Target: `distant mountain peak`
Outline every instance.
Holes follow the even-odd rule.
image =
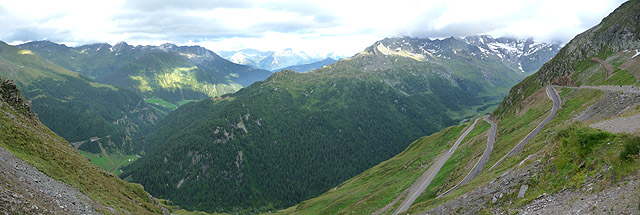
[[[178,46],[174,44],[170,43],[165,43],[161,45],[157,47],[157,48],[166,52],[168,52],[176,49],[177,47],[178,49]]]
[[[220,56],[223,58],[238,64],[242,64],[257,68],[273,71],[279,70],[286,67],[307,64],[323,60],[326,56],[313,56],[303,51],[292,48],[287,48],[280,51],[261,51],[254,49],[244,49],[237,51],[223,51],[219,52]],[[334,57],[339,58],[335,54]]]
[[[123,41],[119,42],[117,44],[110,48],[111,51],[117,53],[122,53],[123,51],[133,49],[134,47],[130,45]]]
[[[30,44],[36,47],[42,47],[46,46],[57,47],[68,48],[66,45],[62,44],[55,43],[48,40],[42,40],[38,41],[33,41],[25,43],[26,44]]]
[[[488,35],[475,35],[462,38],[450,37],[444,39],[412,38],[408,37],[396,38],[386,38],[375,43],[363,51],[366,53],[386,55],[394,55],[410,57],[416,60],[434,60],[438,61],[445,60],[450,60],[454,58],[470,58],[482,61],[493,59],[504,60],[511,63],[513,68],[522,72],[532,72],[539,69],[539,63],[532,63],[544,59],[549,59],[558,52],[561,47],[559,43],[551,43],[535,42],[532,38],[522,39],[507,37],[494,38]]]

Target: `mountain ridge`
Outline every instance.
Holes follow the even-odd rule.
[[[178,106],[185,101],[196,100],[231,93],[256,81],[263,80],[271,74],[271,72],[233,63],[222,58],[212,51],[199,46],[179,46],[169,43],[156,46],[146,45],[131,46],[124,42],[120,42],[113,46],[105,43],[88,44],[76,47],[69,47],[48,41],[35,41],[19,45],[17,47],[33,51],[49,61],[65,68],[93,78],[102,83],[116,86],[136,92],[148,99],[163,99],[162,103],[150,103],[165,113],[174,110],[162,104],[168,101],[173,106]]]
[[[326,59],[319,61],[307,64],[298,65],[286,67],[281,69],[282,70],[290,70],[303,73],[306,72],[318,69],[336,62],[338,61],[331,58],[326,58]]]

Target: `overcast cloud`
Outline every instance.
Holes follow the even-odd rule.
[[[133,44],[158,44],[169,42],[181,45],[200,45],[215,51],[251,48],[265,51],[292,48],[322,55],[333,52],[342,55],[353,55],[378,40],[388,37],[406,36],[436,38],[484,34],[525,38],[532,37],[537,40],[566,42],[579,33],[595,25],[625,0],[402,0],[384,1],[366,0],[360,1],[338,0],[282,0],[278,1],[260,0],[113,0],[105,1],[67,0],[46,1],[26,0],[0,0],[0,40],[13,44],[35,40],[48,40],[73,46],[87,43],[106,42],[112,44],[123,41]]]

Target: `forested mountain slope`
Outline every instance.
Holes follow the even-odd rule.
[[[318,70],[304,74],[291,71],[277,72],[263,82],[257,82],[235,93],[186,105],[163,120],[145,140],[145,150],[148,154],[128,168],[122,176],[143,184],[152,194],[169,199],[186,208],[208,211],[224,211],[263,210],[285,207],[319,194],[362,171],[400,152],[414,139],[458,123],[460,120],[491,111],[503,97],[509,88],[527,74],[517,66],[525,52],[519,51],[510,52],[500,49],[484,51],[465,39],[451,38],[443,40],[434,40],[410,38],[390,38],[378,42],[352,58],[342,60]],[[532,41],[525,47],[536,47]],[[546,51],[553,45],[547,43]]]

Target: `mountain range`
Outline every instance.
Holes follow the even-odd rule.
[[[36,41],[23,44],[17,47],[33,51],[49,61],[72,71],[77,72],[101,82],[136,92],[148,99],[161,100],[154,106],[165,112],[170,111],[184,101],[196,100],[233,92],[256,81],[263,80],[271,74],[267,71],[236,64],[223,59],[213,52],[198,46],[177,46],[173,44],[165,44],[158,46],[131,46],[123,41],[113,46],[103,43],[71,47],[46,41]]]
[[[0,60],[4,66],[0,69],[0,75],[16,81],[17,86],[23,90],[23,95],[32,103],[32,107],[44,124],[70,142],[95,164],[117,174],[121,166],[129,164],[144,153],[142,139],[167,113],[190,101],[233,92],[258,80],[262,80],[272,73],[232,63],[219,57],[215,53],[200,47],[181,47],[170,44],[158,46],[131,46],[123,42],[112,46],[105,44],[95,44],[76,47],[68,47],[47,41],[36,41],[14,47],[4,43],[0,44]]]
[[[344,57],[337,56],[333,54],[329,54],[326,56],[319,56],[311,55],[303,51],[288,48],[281,51],[261,51],[253,49],[244,49],[236,51],[219,51],[220,56],[230,61],[238,64],[247,65],[256,68],[272,71],[279,71],[286,67],[306,64],[310,64],[315,62],[322,61],[327,58],[337,60]]]
[[[486,35],[487,44],[472,44],[468,38],[451,38],[440,40],[409,38],[388,38],[377,42],[352,58],[347,58],[308,73],[299,73],[285,70],[275,73],[263,82],[257,82],[235,93],[185,105],[168,115],[144,141],[147,155],[125,169],[121,176],[143,185],[153,195],[169,199],[188,209],[222,212],[257,211],[286,207],[310,197],[315,196],[370,167],[399,153],[413,140],[423,135],[432,133],[470,117],[492,111],[512,86],[532,71],[521,71],[520,66],[538,62],[538,69],[546,60],[539,58],[552,56],[558,45],[508,40],[516,49],[498,48],[482,50],[481,45],[494,44]],[[153,171],[160,168],[167,171]]]

